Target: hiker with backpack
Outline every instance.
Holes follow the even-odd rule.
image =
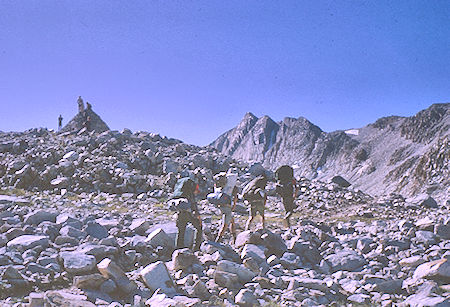
[[[286,213],[285,216],[285,223],[286,227],[290,228],[290,218],[294,212],[295,206],[294,200],[298,191],[297,183],[294,177],[294,172],[292,167],[288,165],[283,165],[276,170],[275,175],[277,181],[276,188],[276,192],[281,196]]]
[[[250,207],[250,215],[245,227],[245,230],[249,230],[251,224],[258,213],[261,215],[262,221],[262,227],[265,228],[265,219],[264,215],[265,207],[267,200],[267,194],[265,189],[267,184],[267,178],[263,175],[258,177],[257,177],[248,183],[245,187],[242,194],[243,198]]]
[[[176,248],[185,248],[184,240],[187,224],[189,223],[196,229],[196,235],[193,250],[199,250],[203,238],[202,229],[202,222],[198,207],[195,200],[195,196],[200,191],[198,186],[189,176],[178,180],[175,186],[172,201],[177,211],[176,225],[178,229],[176,240]]]
[[[237,190],[236,186],[237,174],[228,173],[222,172],[214,176],[214,193],[208,194],[207,198],[210,203],[218,206],[221,211],[222,215],[222,221],[220,229],[215,242],[220,242],[229,224],[230,228],[230,231],[233,237],[233,244],[236,239],[236,235],[234,219],[232,213],[235,208],[237,200]]]

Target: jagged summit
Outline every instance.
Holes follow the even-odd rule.
[[[211,144],[220,153],[235,159],[251,162],[260,162],[264,166],[273,170],[284,164],[296,165],[296,175],[326,180],[340,174],[352,182],[353,186],[375,195],[385,193],[401,193],[408,196],[426,191],[429,186],[439,186],[441,192],[448,184],[448,162],[450,158],[448,147],[450,136],[450,103],[435,104],[411,117],[392,116],[380,118],[376,122],[361,128],[344,131],[325,132],[305,118],[301,117],[297,118],[286,117],[281,122],[274,122],[267,115],[259,118],[248,112],[238,125],[221,136]]]
[[[101,117],[92,110],[92,105],[88,102],[86,102],[86,107],[85,109],[83,100],[80,96],[78,99],[78,112],[76,116],[71,120],[61,129],[60,133],[77,133],[84,129],[84,130],[89,132],[94,131],[100,133],[111,129],[108,126],[101,118]]]

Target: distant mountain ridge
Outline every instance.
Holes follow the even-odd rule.
[[[411,117],[392,116],[381,118],[374,123],[361,128],[348,131],[338,131],[327,133],[303,117],[297,118],[286,118],[277,123],[267,116],[259,118],[248,112],[238,125],[220,136],[210,145],[223,154],[239,160],[260,162],[266,167],[272,170],[283,164],[294,165],[297,175],[324,180],[337,175],[344,176],[356,187],[375,195],[395,192],[407,196],[423,192],[436,190],[440,194],[447,193],[450,175],[449,171],[450,151],[449,147],[450,121],[450,103],[435,104]]]

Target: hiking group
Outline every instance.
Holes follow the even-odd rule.
[[[173,196],[171,202],[177,211],[176,220],[176,224],[178,231],[176,242],[177,249],[185,247],[185,238],[186,228],[188,224],[192,225],[196,232],[195,240],[193,246],[193,250],[199,250],[203,238],[202,221],[195,197],[199,194],[199,186],[194,180],[189,177],[178,179],[174,189]],[[237,185],[238,175],[231,170],[227,172],[222,172],[217,174],[213,177],[214,183],[214,191],[206,196],[209,203],[216,206],[220,209],[222,216],[221,225],[215,241],[220,242],[228,228],[235,243],[236,237],[236,228],[233,215],[239,196],[239,189]],[[265,209],[267,201],[267,192],[266,188],[268,181],[267,176],[263,174],[250,181],[243,189],[240,195],[249,209],[249,216],[245,226],[245,230],[249,230],[258,213],[261,217],[262,223],[262,227],[265,228]],[[285,227],[290,227],[290,219],[296,206],[294,201],[298,190],[297,181],[295,180],[293,168],[287,165],[283,165],[275,171],[276,187],[276,192],[281,198],[285,209],[284,222]]]

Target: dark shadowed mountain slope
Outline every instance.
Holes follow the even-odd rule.
[[[266,116],[258,119],[249,112],[239,125],[221,136],[210,145],[221,153],[240,160],[259,162],[270,169],[274,169],[283,164],[290,164],[294,166],[298,175],[325,180],[337,175],[345,176],[355,187],[376,195],[394,192],[401,193],[407,196],[427,191],[442,194],[448,193],[450,151],[449,147],[450,103],[435,104],[411,117],[392,116],[379,119],[374,123],[361,128],[327,133],[304,118],[287,118],[277,123]]]

